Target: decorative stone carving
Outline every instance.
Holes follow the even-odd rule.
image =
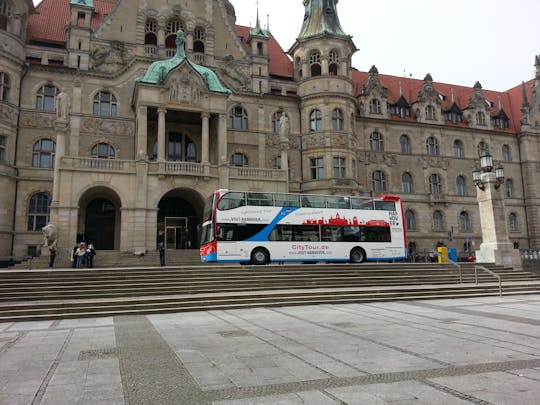
[[[35,113],[27,112],[23,112],[25,113],[21,113],[20,122],[20,127],[37,128],[54,128],[54,123],[55,125],[56,118],[49,114]],[[0,114],[1,117],[1,111]]]
[[[17,113],[16,109],[6,104],[0,103],[0,120],[15,125],[17,124]]]
[[[131,136],[134,132],[134,125],[132,122],[128,122],[115,120],[96,118],[88,118],[83,119],[81,127],[83,132],[97,134],[115,136]]]
[[[191,104],[197,106],[201,104],[201,89],[198,84],[199,79],[196,79],[191,71],[186,71],[178,78],[173,78],[169,86],[169,101],[187,104]]]
[[[52,224],[53,223],[48,223],[47,225],[42,228],[43,235],[44,239],[44,246],[55,247],[56,247],[58,234],[56,225]]]
[[[90,55],[94,69],[106,72],[113,72],[118,70],[124,66],[129,60],[129,53],[126,49],[124,43],[117,41],[113,41],[108,45],[98,45],[93,48]]]
[[[365,161],[369,163],[380,164],[382,164],[388,166],[393,166],[398,164],[397,159],[395,155],[393,155],[385,153],[378,152],[368,151],[365,156]]]
[[[443,169],[445,170],[449,168],[450,164],[449,160],[439,157],[422,157],[418,159],[419,164],[425,169],[430,168],[438,168]]]
[[[251,81],[249,77],[243,70],[243,69],[235,64],[232,55],[227,55],[222,62],[224,62],[219,68],[219,72],[223,79],[226,84],[230,87],[234,88],[238,90],[249,90]]]

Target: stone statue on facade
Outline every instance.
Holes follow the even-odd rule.
[[[289,136],[290,130],[289,118],[288,117],[284,112],[280,117],[279,122],[279,131],[280,137],[285,138]]]
[[[69,96],[68,94],[64,92],[60,92],[56,97],[56,110],[57,118],[58,120],[67,121],[69,116],[70,106],[70,101]]]
[[[44,239],[44,246],[52,247],[56,247],[58,234],[56,225],[52,224],[53,223],[48,223],[47,225],[42,228],[43,235]]]

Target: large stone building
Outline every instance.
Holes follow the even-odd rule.
[[[487,91],[478,83],[471,87],[438,83],[428,74],[424,80],[381,75],[374,66],[368,73],[355,70],[350,61],[357,47],[339,24],[335,0],[305,0],[306,16],[294,45],[286,53],[260,22],[253,28],[236,25],[234,8],[228,0],[45,0],[35,9],[31,0],[0,0],[0,256],[38,254],[42,243],[41,227],[50,221],[59,226],[59,244],[66,249],[80,239],[94,242],[97,249],[122,250],[155,249],[157,239],[165,238],[169,249],[197,247],[197,229],[206,196],[218,188],[287,192],[369,195],[390,193],[402,195],[407,213],[408,237],[418,250],[432,249],[438,240],[456,247],[462,256],[481,240],[480,219],[471,170],[477,163],[479,150],[487,149],[505,168],[506,217],[511,241],[523,248],[540,246],[540,91],[540,58],[536,59],[537,77],[506,92]]]

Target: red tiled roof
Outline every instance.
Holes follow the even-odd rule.
[[[71,19],[69,0],[43,0],[36,8],[37,13],[29,16],[28,23],[27,38],[28,42],[34,40],[55,43],[66,43],[66,32],[65,28]],[[94,13],[92,19],[91,25],[93,29],[99,26],[115,6],[115,2],[108,0],[94,0]]]

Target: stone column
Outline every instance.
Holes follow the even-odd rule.
[[[228,152],[227,151],[227,114],[220,114],[218,124],[218,137],[219,175],[219,188],[228,188],[229,184]]]
[[[201,158],[201,162],[204,166],[209,164],[209,122],[210,114],[207,112],[203,112],[201,116],[202,122],[202,139],[201,151],[202,153]]]
[[[136,159],[145,159],[148,157],[147,134],[147,114],[148,110],[147,106],[140,106],[137,111],[137,154]]]
[[[477,189],[477,198],[479,206],[482,232],[482,243],[479,250],[476,253],[477,262],[482,262],[495,263],[506,267],[521,268],[521,262],[519,251],[514,249],[508,237],[504,199],[504,189],[498,185],[495,173],[490,172],[481,174],[481,180],[485,186],[485,190]]]
[[[157,158],[158,162],[163,162],[167,159],[165,158],[166,148],[166,108],[160,107],[158,110],[158,143],[157,147],[158,151],[158,156]]]

